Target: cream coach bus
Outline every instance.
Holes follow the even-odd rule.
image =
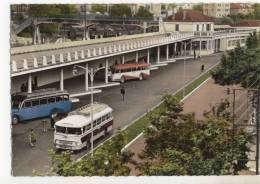
[[[93,115],[93,129],[91,129],[91,106],[89,105],[84,106],[76,110],[71,112],[67,117],[55,123],[54,146],[58,149],[79,150],[85,147],[91,147],[91,132],[93,132],[93,141],[103,136],[106,136],[111,131],[113,127],[113,123],[112,108],[105,104],[101,103],[94,103],[92,107]]]
[[[121,64],[113,65],[110,70],[109,74],[111,81],[119,81],[122,83],[123,83],[128,80],[137,79],[142,80],[150,76],[150,64],[144,63],[132,63],[130,64]]]

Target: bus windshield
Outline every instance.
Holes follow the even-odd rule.
[[[25,96],[21,95],[12,95],[11,99],[12,101],[12,108],[19,108],[19,104],[25,99]]]
[[[56,132],[59,133],[70,134],[77,135],[81,135],[82,133],[81,128],[76,128],[66,127],[56,126]]]

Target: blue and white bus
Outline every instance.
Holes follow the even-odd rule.
[[[12,95],[12,124],[16,124],[23,121],[38,118],[46,117],[48,116],[53,118],[57,116],[59,114],[66,114],[71,111],[72,105],[72,103],[69,97],[69,93],[66,91],[60,91],[53,88],[48,88],[50,89],[46,89],[36,90],[31,93],[21,92],[23,93],[17,93]]]

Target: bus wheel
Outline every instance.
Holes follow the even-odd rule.
[[[19,123],[19,119],[18,116],[14,115],[12,118],[12,124],[15,125]]]
[[[122,82],[120,83],[124,83],[125,82],[125,78],[126,77],[122,76],[120,81]]]
[[[139,78],[140,81],[143,80],[143,74],[141,74],[140,73]]]

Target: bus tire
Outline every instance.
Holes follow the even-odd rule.
[[[120,80],[122,82],[120,83],[125,83],[125,77],[123,75]]]
[[[15,116],[12,116],[12,124],[15,125],[19,123],[19,121],[20,121],[18,116],[17,115],[13,115]]]
[[[142,72],[139,76],[139,80],[142,81],[143,80],[143,76]]]

